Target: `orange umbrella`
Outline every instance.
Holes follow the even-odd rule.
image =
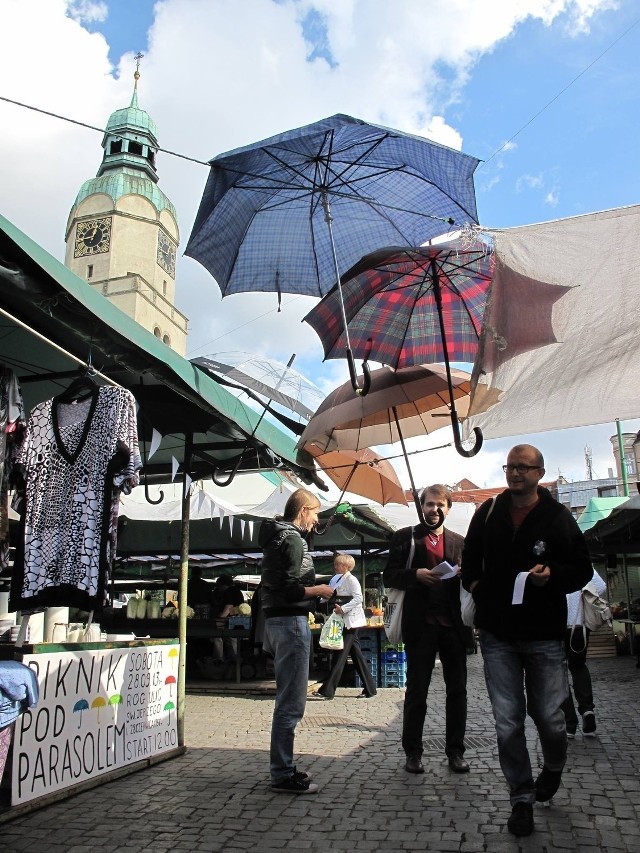
[[[335,450],[325,451],[317,444],[308,441],[299,454],[309,453],[314,459],[317,465],[342,491],[357,494],[383,505],[390,503],[408,504],[407,498],[391,463],[368,448],[357,450]]]

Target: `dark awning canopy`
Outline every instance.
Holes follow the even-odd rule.
[[[240,471],[285,468],[296,472],[307,482],[312,482],[311,472],[296,461],[294,440],[224,389],[97,292],[0,215],[0,361],[13,368],[21,382],[27,410],[37,402],[52,397],[68,385],[78,368],[89,363],[104,377],[131,390],[138,402],[139,437],[148,444],[154,429],[163,436],[160,447],[146,466],[148,481],[166,481],[172,472],[172,457],[182,464],[185,453],[185,435],[193,431],[191,477],[200,478],[232,470],[237,464]]]

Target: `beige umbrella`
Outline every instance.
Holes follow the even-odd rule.
[[[331,450],[324,453],[321,447],[313,442],[308,442],[300,452],[298,458],[308,452],[313,457],[317,465],[343,492],[347,491],[364,497],[383,505],[388,503],[409,504],[396,472],[391,463],[368,448],[354,451],[350,450]]]
[[[370,389],[366,395],[354,395],[351,382],[345,383],[327,396],[307,425],[299,441],[299,448],[312,441],[324,452],[332,450],[357,450],[401,442],[419,518],[423,518],[404,442],[406,438],[426,435],[450,423],[450,394],[445,365],[417,365],[396,370],[386,367],[371,372]],[[460,414],[468,408],[471,377],[469,373],[451,368],[453,396]],[[484,402],[486,407],[498,401],[500,391],[496,390],[492,396],[487,396]]]

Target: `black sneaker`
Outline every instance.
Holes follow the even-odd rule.
[[[513,807],[511,815],[507,822],[508,831],[519,837],[531,835],[534,829],[533,808],[531,803],[518,802]]]
[[[582,714],[582,730],[585,737],[595,737],[596,725],[595,715],[593,711],[587,711]]]
[[[272,783],[271,788],[273,791],[293,794],[297,795],[308,794],[312,794],[318,792],[318,786],[304,779],[300,779],[294,771],[294,775],[278,783]]]
[[[544,767],[535,782],[536,802],[546,802],[552,799],[559,787],[562,775],[562,771],[553,771]]]
[[[294,765],[293,772],[293,778],[303,781],[312,782],[312,776],[308,772],[302,771],[298,771]]]

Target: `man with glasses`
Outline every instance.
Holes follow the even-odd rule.
[[[487,687],[495,721],[500,764],[509,786],[512,811],[507,824],[510,832],[519,837],[533,833],[533,802],[548,802],[558,790],[567,753],[567,736],[562,704],[569,693],[564,647],[567,613],[566,594],[582,588],[593,575],[587,545],[571,513],[538,484],[545,472],[543,456],[537,448],[523,443],[511,449],[504,467],[508,489],[482,505],[472,519],[464,544],[462,559],[462,583],[473,595]],[[544,764],[534,783],[525,734],[525,720],[528,713],[538,730]]]

